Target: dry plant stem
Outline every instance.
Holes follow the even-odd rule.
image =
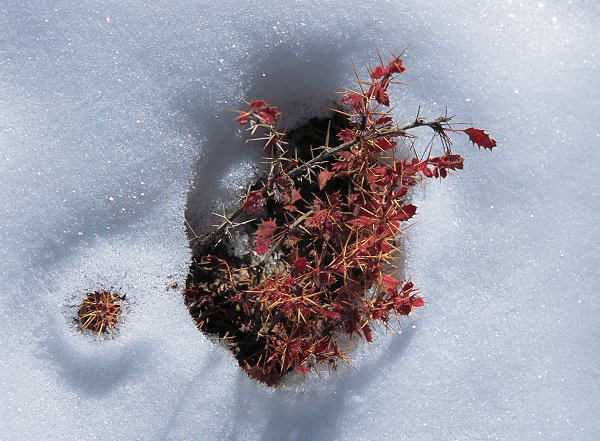
[[[415,128],[427,126],[431,128],[437,133],[443,133],[443,124],[447,124],[451,121],[451,117],[445,116],[441,116],[433,120],[426,120],[421,118],[417,118],[413,121],[402,125],[397,125],[368,136],[364,137],[359,136],[338,146],[333,148],[322,146],[319,149],[324,149],[321,153],[312,159],[292,169],[285,174],[289,177],[293,178],[303,173],[334,155],[350,148],[362,141],[388,136],[402,136],[407,131]],[[234,220],[244,212],[242,205],[243,201],[233,212],[226,216],[222,223],[199,241],[195,248],[194,257],[198,255],[208,247],[216,245],[222,237],[230,228],[235,227]]]
[[[205,236],[201,239],[195,247],[194,258],[198,255],[210,245],[216,245],[222,237],[228,230],[230,228],[236,225],[232,222],[244,212],[241,203],[233,212],[226,216],[224,221],[220,225]]]

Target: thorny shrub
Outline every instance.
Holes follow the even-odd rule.
[[[109,333],[114,337],[114,330],[121,316],[124,297],[110,290],[101,289],[97,291],[86,293],[84,298],[79,307],[78,312],[79,323],[82,330],[89,330],[98,337],[104,333]]]
[[[185,293],[186,303],[200,330],[217,335],[229,344],[240,364],[250,376],[275,386],[286,372],[295,371],[307,374],[316,364],[325,363],[334,370],[338,362],[349,361],[339,341],[342,336],[359,336],[371,342],[373,324],[380,321],[388,328],[391,318],[407,315],[425,303],[411,281],[401,279],[395,266],[399,251],[397,238],[403,234],[403,225],[415,215],[417,207],[406,200],[410,189],[425,178],[445,178],[450,171],[463,169],[463,157],[452,152],[449,133],[465,133],[476,146],[492,150],[497,142],[482,130],[474,128],[457,129],[447,114],[431,121],[419,118],[404,124],[395,123],[390,108],[389,87],[406,69],[401,56],[394,56],[387,64],[383,62],[369,70],[369,79],[361,79],[357,73],[358,89],[341,93],[339,113],[344,116],[345,125],[336,133],[339,143],[333,143],[328,131],[320,147],[309,149],[289,144],[286,134],[277,128],[280,111],[263,100],[250,101],[245,111],[240,111],[236,122],[247,127],[254,139],[261,140],[269,157],[269,171],[250,186],[235,211],[223,217],[223,222],[207,235],[198,239]],[[435,136],[422,153],[417,151],[411,129],[422,126],[429,127]],[[232,243],[245,234],[251,235],[251,247],[242,258],[231,251]],[[439,144],[441,154],[433,155],[433,144]]]

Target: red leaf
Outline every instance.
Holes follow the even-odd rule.
[[[402,288],[402,294],[405,295],[409,295],[416,290],[413,283],[409,281],[408,281],[406,282],[405,282]]]
[[[386,254],[392,251],[393,249],[391,245],[386,242],[381,242],[380,245],[380,249],[382,253]]]
[[[363,102],[363,96],[360,95],[355,93],[348,93],[341,96],[340,100],[340,104],[356,109],[360,108]]]
[[[252,248],[257,254],[264,255],[267,251],[272,243],[272,240],[264,239],[256,239]]]
[[[293,204],[297,200],[299,193],[294,193],[295,188],[293,181],[289,178],[285,176],[280,176],[269,182],[268,187],[269,191],[269,195],[278,203],[282,203],[285,205]]]
[[[253,246],[253,250],[259,254],[265,254],[269,247],[274,241],[273,236],[278,227],[274,220],[264,220],[258,225],[258,229],[256,232],[256,239]]]
[[[412,296],[411,299],[411,303],[413,307],[421,307],[425,304],[424,299],[418,296]]]
[[[250,114],[246,112],[240,113],[236,118],[237,123],[241,125],[245,125],[248,121],[250,116]]]
[[[389,275],[385,274],[383,274],[380,279],[380,283],[382,287],[388,290],[396,290],[398,286],[401,282]]]
[[[268,106],[268,104],[266,101],[262,100],[254,100],[249,102],[250,108],[251,106],[254,110],[255,109]]]
[[[329,343],[330,343],[328,338],[323,338],[316,343],[314,347],[314,351],[317,355],[318,354],[324,353],[328,351]]]
[[[266,101],[262,100],[254,100],[249,102],[249,106],[251,107],[253,113],[266,122],[271,124],[275,122],[279,114],[276,107],[270,106]]]
[[[393,220],[402,221],[403,221],[407,220],[411,218],[416,214],[416,210],[417,208],[415,205],[411,204],[407,204],[403,206],[402,206],[400,210],[396,212],[394,216],[393,215]]]
[[[394,59],[388,64],[387,68],[390,74],[391,73],[396,73],[400,74],[404,72],[406,69],[401,58],[397,57],[399,58]]]
[[[335,174],[335,172],[330,171],[326,170],[322,170],[322,171],[318,173],[319,190],[323,190],[327,183]]]
[[[394,141],[387,137],[381,137],[374,141],[374,143],[380,150],[381,151],[387,151],[393,148],[397,145],[396,141]]]
[[[291,195],[289,192],[283,197],[285,204],[283,208],[287,211],[292,211],[292,212],[297,210],[297,208],[295,204],[297,201],[302,199],[302,197],[300,193],[296,188],[292,188],[291,193]]]
[[[383,105],[388,106],[390,105],[389,95],[386,93],[384,89],[380,88],[377,88],[375,92],[375,98],[377,102]]]
[[[339,320],[341,316],[341,312],[342,308],[338,305],[337,304],[334,306],[330,306],[325,309],[324,308],[323,314],[325,317],[329,319],[334,321],[338,321]]]
[[[378,79],[384,76],[389,74],[389,73],[388,69],[383,67],[384,66],[378,66],[370,73],[371,78],[376,79]]]
[[[270,386],[274,386],[278,384],[280,380],[280,374],[275,370],[269,370],[263,367],[261,367],[257,366],[247,367],[245,369],[249,376],[265,383]]]
[[[353,140],[355,138],[355,134],[354,130],[350,129],[344,129],[337,134],[337,136],[341,141],[346,142]]]
[[[378,221],[377,217],[361,215],[349,221],[349,225],[350,224],[354,226],[362,227],[371,225],[377,222]]]
[[[376,124],[378,125],[382,125],[392,121],[394,119],[391,117],[387,116],[383,116],[376,120]]]
[[[276,116],[276,110],[273,108],[266,108],[266,109],[258,111],[257,112],[258,115],[267,122],[272,124],[275,120]]]
[[[258,226],[256,233],[257,238],[271,238],[274,234],[278,227],[275,221],[271,219],[267,220],[263,220]]]
[[[438,157],[430,158],[429,163],[433,164],[436,166],[454,170],[459,169],[463,169],[464,159],[460,155],[452,154],[445,154]]]
[[[299,273],[304,273],[308,265],[307,260],[305,257],[301,257],[296,260],[293,265],[295,270]]]
[[[259,211],[263,208],[264,204],[263,191],[262,189],[260,190],[255,190],[249,192],[243,205],[242,204],[242,209],[246,211],[251,213]]]
[[[395,308],[397,312],[401,315],[405,315],[406,316],[410,314],[412,310],[412,307],[409,301],[401,300],[403,301],[396,301]]]
[[[479,147],[492,150],[493,148],[497,146],[497,142],[487,133],[483,130],[471,127],[463,130],[462,131],[467,134],[472,142]]]
[[[432,170],[428,169],[422,169],[423,173],[428,177],[432,177],[432,176],[445,178],[448,174],[446,170],[451,169],[449,170],[463,169],[463,158],[459,155],[447,154],[437,157],[428,159],[428,163],[434,165],[434,167]]]
[[[406,186],[401,186],[392,196],[393,199],[399,199],[403,197],[407,194],[408,190],[408,187]]]

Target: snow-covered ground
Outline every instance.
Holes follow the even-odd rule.
[[[600,166],[599,89],[600,4],[597,0],[497,1],[279,1],[162,1],[106,0],[94,2],[2,0],[0,14],[0,440],[456,440],[597,440],[600,436],[600,298],[600,191],[597,174]],[[492,133],[501,146],[492,153],[476,150],[457,137],[456,149],[466,156],[466,171],[441,183],[433,182],[415,196],[419,210],[406,257],[406,269],[429,303],[395,335],[380,333],[374,343],[356,348],[355,367],[272,390],[247,378],[228,351],[198,333],[173,282],[183,286],[190,256],[183,221],[190,181],[197,181],[190,197],[198,225],[244,181],[261,155],[243,143],[230,113],[246,98],[267,98],[285,112],[290,125],[324,110],[335,91],[353,84],[352,64],[375,59],[375,48],[401,50],[408,44],[406,86],[397,89],[398,114],[408,120],[419,106],[431,117],[448,110]],[[101,341],[77,333],[71,320],[84,291],[102,286],[120,288],[129,298],[128,315],[117,339]]]

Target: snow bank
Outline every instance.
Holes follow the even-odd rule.
[[[595,118],[599,111],[597,38],[600,10],[595,1],[497,2],[424,5],[419,2],[172,2],[104,1],[95,3],[5,0],[0,7],[0,329],[0,439],[263,439],[415,439],[429,440],[487,439],[594,440],[600,430],[595,408],[600,395],[598,314],[599,248],[598,128]],[[399,114],[410,119],[419,106],[434,117],[445,109],[492,132],[502,145],[493,155],[464,145],[467,169],[458,178],[432,184],[415,196],[420,210],[406,258],[407,271],[421,288],[429,304],[396,335],[380,335],[376,343],[357,347],[354,367],[304,382],[293,379],[275,391],[246,378],[229,352],[197,332],[180,298],[190,257],[183,222],[188,190],[193,223],[201,230],[211,223],[210,212],[221,208],[253,172],[261,154],[245,144],[230,117],[243,99],[266,98],[281,108],[290,126],[325,110],[335,91],[353,83],[350,61],[372,60],[375,47],[400,49],[409,44],[407,82],[397,93]],[[97,341],[76,332],[71,318],[84,291],[102,286],[120,288],[130,300],[126,320],[116,340]]]

